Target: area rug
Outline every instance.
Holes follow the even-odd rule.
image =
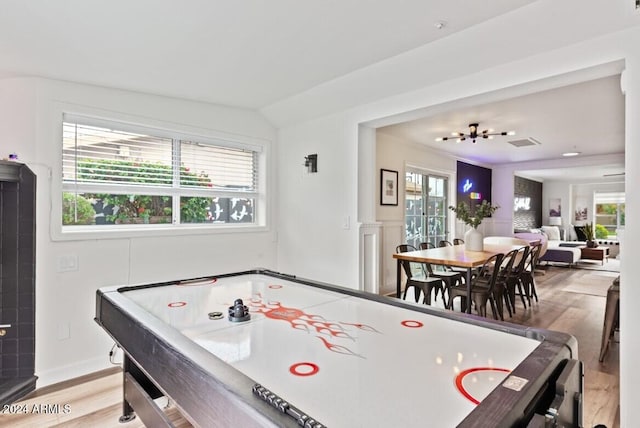
[[[616,272],[620,273],[620,260],[611,258],[603,265],[598,261],[585,261],[581,260],[572,267],[579,269],[583,269],[601,271]]]
[[[563,291],[598,296],[606,297],[608,288],[612,285],[613,281],[618,275],[616,272],[599,272],[597,273],[592,273],[586,274],[581,278],[576,278],[576,280],[561,290]]]

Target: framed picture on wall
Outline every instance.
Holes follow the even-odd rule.
[[[588,217],[587,202],[585,198],[577,198],[575,202],[574,219],[574,221],[586,221]]]
[[[398,205],[398,171],[394,171],[385,169],[381,169],[380,196],[380,205]]]
[[[549,217],[561,217],[561,199],[559,198],[553,198],[549,200],[550,207],[549,205]]]

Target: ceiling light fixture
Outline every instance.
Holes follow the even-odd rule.
[[[582,152],[573,151],[575,152],[566,152],[561,155],[565,157],[570,157],[579,155]]]
[[[493,132],[492,129],[483,130],[482,132],[478,132],[479,123],[470,123],[469,126],[469,134],[454,132],[452,133],[452,137],[442,137],[436,138],[436,141],[445,141],[456,138],[456,142],[460,142],[464,141],[468,138],[472,140],[473,143],[476,143],[476,139],[481,138],[487,139],[491,139],[495,136],[515,135],[514,131]]]

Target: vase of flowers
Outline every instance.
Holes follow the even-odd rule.
[[[449,209],[456,213],[456,218],[462,221],[467,225],[471,227],[469,229],[465,234],[465,249],[469,251],[483,251],[483,234],[476,229],[482,222],[484,218],[491,216],[500,206],[494,206],[485,200],[483,200],[482,203],[476,206],[473,212],[467,202],[461,202],[456,206],[449,206]]]

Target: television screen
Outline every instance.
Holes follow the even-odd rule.
[[[474,212],[475,206],[481,204],[484,199],[491,204],[492,169],[490,169],[474,165],[459,161],[457,161],[457,203],[466,202],[471,207],[471,211]]]

